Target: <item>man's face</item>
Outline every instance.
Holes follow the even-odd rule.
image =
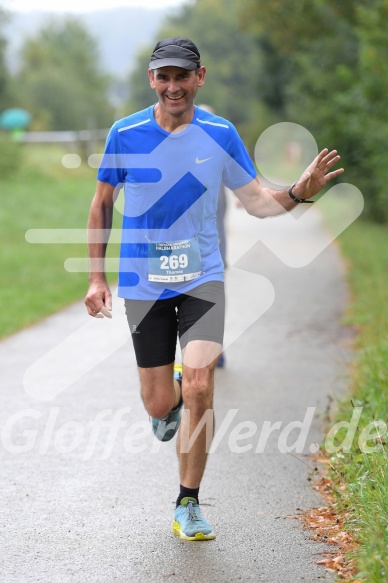
[[[196,95],[198,87],[203,86],[205,77],[206,69],[202,66],[196,71],[192,71],[177,67],[171,66],[148,71],[151,88],[155,89],[160,106],[168,113],[175,116],[181,116],[192,107],[194,99]]]

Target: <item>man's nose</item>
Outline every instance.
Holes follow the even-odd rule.
[[[169,84],[168,89],[170,93],[173,93],[179,90],[180,87],[178,82],[172,79],[169,82]]]

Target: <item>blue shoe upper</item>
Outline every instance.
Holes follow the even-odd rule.
[[[172,439],[178,430],[180,425],[181,417],[181,410],[183,406],[183,401],[181,397],[179,404],[167,414],[164,418],[160,419],[151,417],[151,421],[153,432],[157,438],[161,441],[168,441]]]
[[[176,508],[173,519],[181,525],[181,532],[190,537],[194,537],[196,533],[203,533],[204,535],[208,535],[212,533],[212,527],[204,518],[201,513],[200,507],[195,498],[187,497],[182,500],[180,505]]]

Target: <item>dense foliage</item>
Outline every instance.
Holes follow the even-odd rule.
[[[351,2],[339,2],[335,0],[301,0],[297,3],[285,3],[278,0],[244,0],[240,20],[245,29],[254,34],[264,62],[263,69],[267,74],[261,79],[267,84],[262,96],[268,108],[281,119],[302,124],[313,133],[321,147],[336,147],[340,152],[347,172],[342,179],[357,185],[363,193],[366,203],[366,214],[378,221],[388,221],[388,194],[385,186],[387,181],[385,146],[388,138],[388,37],[385,33],[388,22],[388,0],[355,0]]]
[[[18,98],[19,104],[34,113],[35,127],[60,130],[69,129],[84,129],[88,127],[108,127],[112,120],[112,111],[107,98],[109,85],[107,77],[99,69],[99,63],[97,43],[77,20],[69,18],[63,21],[55,20],[41,30],[37,37],[27,40],[22,51],[22,66],[17,78]]]
[[[196,2],[186,5],[179,14],[162,27],[153,43],[141,53],[137,66],[130,80],[131,90],[130,110],[140,109],[149,105],[155,100],[155,94],[149,88],[147,73],[150,54],[156,41],[169,36],[182,36],[191,38],[197,45],[200,51],[202,64],[207,67],[206,85],[198,91],[197,103],[206,103],[213,107],[219,115],[226,117],[239,126],[250,123],[255,111],[257,100],[257,84],[260,71],[258,53],[255,47],[254,37],[251,33],[241,31],[238,27],[238,4],[225,0],[197,0]]]
[[[47,130],[74,130],[98,127],[109,127],[113,119],[113,109],[109,101],[109,92],[110,84],[108,76],[100,70],[97,43],[76,19],[54,19],[35,36],[26,40],[21,51],[21,66],[17,74],[12,75],[7,71],[4,58],[5,42],[2,32],[6,19],[5,13],[0,8],[0,111],[8,108],[19,107],[26,109],[33,115],[32,129]]]
[[[2,8],[0,2],[0,112],[8,106],[9,98],[9,73],[6,66],[5,59],[6,41],[3,33],[5,26],[7,22],[8,15]]]

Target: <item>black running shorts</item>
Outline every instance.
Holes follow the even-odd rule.
[[[154,301],[125,299],[126,313],[135,351],[138,366],[144,368],[156,367],[172,363],[175,359],[176,344],[178,333],[182,350],[191,340],[201,340],[212,341],[222,345],[223,341],[225,312],[225,305],[224,286],[223,282],[215,281],[205,283],[191,290],[186,294],[181,294],[172,298]]]

